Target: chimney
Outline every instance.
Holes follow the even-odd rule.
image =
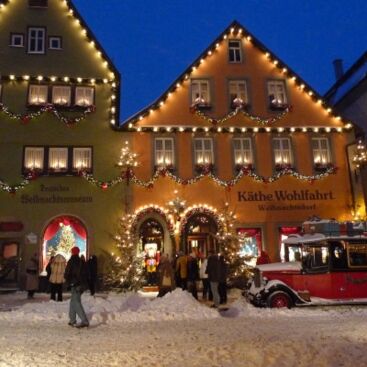
[[[333,61],[334,69],[334,70],[336,81],[340,79],[343,75],[344,74],[343,67],[343,60],[341,59],[336,59]]]

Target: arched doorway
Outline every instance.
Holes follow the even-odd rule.
[[[76,246],[80,248],[80,255],[87,256],[87,230],[83,223],[75,217],[66,215],[55,218],[47,225],[43,235],[42,250],[42,269],[45,270],[46,266],[49,261],[50,257],[59,254],[63,255],[67,260],[71,257],[70,251],[72,247]]]
[[[139,237],[140,251],[145,252],[145,266],[147,285],[153,285],[157,284],[157,267],[159,263],[160,259],[160,255],[163,251],[164,247],[164,230],[162,225],[154,218],[146,218],[142,223],[139,228]]]
[[[219,245],[217,240],[216,235],[218,231],[218,226],[215,220],[210,214],[206,213],[199,213],[192,214],[188,219],[183,229],[183,235],[184,249],[187,254],[193,252],[200,256],[207,256],[209,251],[219,252]]]

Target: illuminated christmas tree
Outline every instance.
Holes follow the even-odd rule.
[[[76,247],[76,243],[73,231],[70,225],[62,225],[61,228],[60,240],[57,247],[57,253],[60,253],[64,255],[64,256],[70,254],[71,250],[75,245]]]
[[[223,221],[223,233],[219,239],[221,244],[222,254],[223,254],[228,266],[228,273],[227,280],[229,284],[236,284],[240,281],[244,283],[252,276],[252,267],[248,265],[254,257],[241,255],[241,234],[237,233],[235,228],[236,216],[234,212],[229,209],[229,205],[227,202],[221,212],[221,216]]]
[[[110,288],[121,291],[135,291],[141,288],[144,280],[144,253],[140,254],[138,251],[137,239],[131,233],[131,227],[133,219],[133,215],[127,215],[120,218],[118,232],[114,237],[116,244],[117,252],[108,255],[104,280],[105,285]]]

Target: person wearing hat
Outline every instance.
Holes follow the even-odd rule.
[[[81,296],[83,292],[87,287],[87,274],[86,270],[85,265],[79,256],[80,250],[78,247],[73,247],[71,250],[72,255],[67,264],[64,277],[66,282],[71,289],[71,296],[69,310],[69,325],[81,328],[90,326],[88,320],[81,302]],[[78,315],[81,321],[79,324],[77,324],[76,317]]]

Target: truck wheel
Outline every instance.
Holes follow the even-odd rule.
[[[268,297],[267,301],[268,307],[275,308],[283,308],[285,307],[290,308],[294,305],[290,297],[286,292],[282,291],[276,291],[272,293]]]

